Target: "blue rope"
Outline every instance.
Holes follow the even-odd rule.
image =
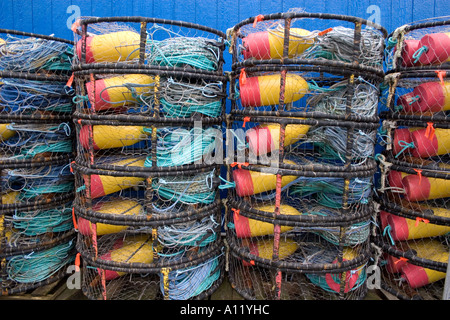
[[[74,187],[73,175],[70,172],[70,167],[68,163],[67,165],[51,166],[46,166],[35,168],[27,168],[11,170],[8,170],[6,177],[2,179],[4,188],[20,192],[19,200],[23,200],[35,197],[43,194],[60,193],[65,193],[72,192]]]
[[[57,41],[38,38],[21,38],[8,35],[4,43],[0,48],[0,70],[20,72],[36,72],[41,70],[56,71],[71,71],[71,62],[73,55],[73,48],[68,44]]]
[[[65,83],[52,81],[44,81],[21,79],[16,79],[8,78],[6,79],[2,79],[3,84],[0,88],[0,104],[7,108],[9,112],[16,113],[26,111],[32,111],[39,110],[43,111],[72,112],[72,106],[71,99],[65,92]]]
[[[168,278],[169,281],[168,296],[170,300],[187,300],[200,294],[210,288],[215,281],[219,279],[221,272],[219,265],[219,256],[216,257],[198,265],[192,267],[179,270],[175,270],[169,273]],[[164,296],[166,295],[164,285],[164,276],[161,272],[160,277],[160,288]]]
[[[152,187],[161,198],[175,202],[174,204],[178,202],[185,204],[209,204],[214,202],[216,198],[216,191],[213,187],[212,183],[215,169],[210,172],[199,173],[193,176],[179,176],[159,178],[153,180]]]
[[[0,147],[5,150],[9,148],[14,155],[15,158],[31,158],[40,153],[49,152],[68,153],[72,152],[72,143],[71,130],[68,123],[62,123],[56,126],[54,125],[18,125],[13,123],[6,126],[7,128],[16,132],[15,136],[5,141],[0,142]]]

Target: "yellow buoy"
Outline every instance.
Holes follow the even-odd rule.
[[[276,174],[268,173],[257,171],[252,171],[240,168],[233,170],[233,179],[235,183],[235,188],[237,195],[241,197],[260,193],[276,189],[276,182],[277,178]],[[293,181],[298,178],[296,176],[282,176],[282,187]],[[285,160],[284,163],[289,164],[295,164],[295,162],[289,160]]]
[[[280,137],[280,124],[263,124],[256,127],[249,129],[246,134],[250,150],[256,155],[261,155],[269,153],[279,149]],[[285,126],[284,146],[288,146],[306,137],[306,133],[307,133],[311,125],[293,124],[289,124]]]
[[[113,200],[111,201],[99,202],[92,207],[92,210],[99,213],[115,215],[129,215],[134,216],[138,215],[142,212],[143,208],[138,202],[131,200]],[[102,223],[95,223],[96,234],[100,236],[107,234],[115,233],[119,232],[128,228],[128,225],[117,225]],[[89,235],[93,234],[93,223],[90,221],[79,216],[77,223],[79,232],[84,235]]]
[[[445,179],[428,177],[417,174],[412,174],[405,176],[402,180],[402,184],[404,188],[405,192],[405,198],[410,201],[421,201],[442,198],[450,197],[450,180]]]
[[[140,51],[139,52],[140,44],[140,34],[132,31],[119,31],[110,33],[91,36],[86,37],[86,63],[115,62],[122,62],[131,60],[139,57]],[[78,41],[76,45],[76,51],[81,63],[81,59],[82,49],[82,41]]]
[[[387,223],[390,227],[390,233],[394,241],[401,241],[415,239],[427,238],[437,236],[444,235],[450,232],[450,226],[433,224],[426,220],[418,217],[416,220],[402,217],[393,214],[387,215]],[[424,209],[429,209],[433,210],[433,215],[441,217],[450,218],[450,210],[445,208],[427,207],[424,206]]]
[[[0,123],[0,141],[5,141],[12,137],[17,133],[13,130],[8,129],[7,127],[9,124],[4,123]]]
[[[271,223],[249,218],[239,214],[235,210],[234,217],[234,225],[237,237],[242,238],[261,236],[273,234],[274,232],[274,224]],[[301,213],[293,207],[288,205],[280,205],[280,215],[301,215]],[[271,205],[267,205],[265,206],[259,206],[254,208],[254,209],[267,212],[275,212],[275,206]],[[281,233],[289,231],[294,228],[290,226],[281,226],[280,231]]]
[[[440,280],[445,278],[446,273],[427,268],[409,263],[405,263],[401,270],[402,278],[406,279],[407,282],[411,288],[415,289]],[[418,257],[432,261],[444,263],[448,263],[449,253],[448,248],[439,241],[431,239],[427,241],[415,242],[409,242],[409,249],[416,251]]]
[[[274,239],[264,239],[252,240],[248,241],[244,239],[243,245],[249,248],[251,254],[260,258],[268,260],[273,260],[274,244]],[[281,237],[279,242],[278,255],[278,259],[282,260],[288,257],[294,253],[298,248],[299,246],[293,239]],[[247,266],[251,266],[251,261],[250,263],[243,261],[243,264]]]
[[[125,189],[136,186],[146,178],[139,177],[125,177],[119,176],[99,175],[95,174],[90,176],[90,195],[91,199],[93,199],[119,191]],[[144,167],[145,159],[141,159],[131,158],[133,159],[128,159],[112,162],[111,165],[124,166],[133,166]],[[86,175],[84,178],[86,185],[88,177]]]
[[[18,200],[19,192],[17,191],[13,191],[6,193],[1,196],[2,204],[14,204]]]
[[[239,82],[240,84],[240,91],[239,96],[243,107],[258,107],[263,106],[276,105],[280,103],[280,94],[281,74],[272,74],[270,75],[266,75],[250,77],[242,77]],[[305,79],[298,75],[297,74],[287,73],[285,81],[284,98],[284,103],[287,104],[301,99],[309,90],[309,86]]]
[[[143,235],[141,236],[128,236],[124,239],[120,238],[114,245],[113,249],[99,257],[99,259],[120,263],[141,263],[148,264],[153,262],[153,248],[151,235]],[[105,270],[105,280],[111,280],[126,274],[125,272],[110,270]]]
[[[89,100],[94,109],[98,111],[112,108],[116,108],[138,103],[138,98],[142,96],[154,93],[153,84],[154,86],[154,78],[150,76],[142,74],[127,74],[103,79],[99,79],[86,83],[86,88]]]
[[[100,125],[94,125],[92,128],[92,143],[94,150],[117,148],[134,145],[144,139],[148,139],[148,135],[144,131],[144,126],[122,126]],[[84,126],[80,129],[79,138],[80,145],[89,150],[90,143],[89,135],[90,135],[88,126]]]
[[[283,28],[277,28],[279,29],[252,33],[243,38],[243,48],[244,46],[243,54],[245,59],[253,58],[258,60],[275,59],[279,59],[283,57],[284,37],[284,32]],[[288,57],[291,58],[302,53],[314,44],[314,39],[311,32],[307,30],[299,28],[291,28],[290,31]]]

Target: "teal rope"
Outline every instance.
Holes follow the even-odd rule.
[[[47,210],[39,210],[36,212],[16,212],[13,216],[13,227],[19,232],[27,236],[33,236],[43,234],[49,232],[62,232],[70,230],[73,228],[72,212],[71,208],[64,207],[62,208],[58,208]]]
[[[324,274],[305,274],[308,279],[314,284],[320,287],[326,291],[328,292],[337,293],[336,291],[330,288],[326,281],[325,276]],[[365,267],[361,267],[365,269],[363,269],[358,277],[358,278],[355,284],[349,291],[350,292],[355,290],[365,283],[367,276],[366,272]],[[331,274],[332,279],[340,286],[341,278],[341,274],[337,273],[339,274]],[[345,271],[352,273],[357,271],[355,270],[348,270],[350,271]]]
[[[147,53],[147,59],[149,64],[174,67],[183,67],[187,65],[198,69],[210,71],[216,71],[218,68],[218,62],[219,58],[218,53],[218,47],[210,44],[211,39],[180,37],[174,37],[159,41],[148,39],[147,44],[149,49]]]
[[[56,246],[50,249],[23,255],[14,256],[8,259],[6,270],[9,279],[15,282],[24,283],[36,283],[45,280],[54,274],[63,267],[75,260],[75,255],[71,254],[71,252],[74,247],[74,241],[72,240],[66,243]]]
[[[194,163],[202,159],[206,154],[210,153],[215,149],[216,139],[215,130],[212,128],[201,130],[194,128],[189,131],[181,128],[179,130],[172,128],[162,128],[157,130],[157,146],[156,148],[157,166],[162,167],[177,166]],[[152,161],[151,156],[148,156],[144,164],[145,167],[152,167]],[[144,128],[143,131],[147,133],[152,133],[152,128]]]
[[[428,51],[428,47],[427,46],[423,46],[417,50],[413,55],[412,58],[414,58],[414,63],[417,63],[419,60],[422,54],[427,52]]]
[[[395,158],[399,157],[406,149],[411,148],[415,148],[415,146],[413,142],[408,143],[402,140],[400,140],[397,144],[403,148],[395,155]]]

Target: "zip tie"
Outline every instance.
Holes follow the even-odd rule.
[[[78,231],[78,227],[75,215],[75,209],[73,206],[72,211],[72,217],[74,228],[77,232]]]
[[[246,116],[245,118],[244,116],[243,123],[242,127],[245,128],[246,123],[250,121],[251,120],[250,117]]]
[[[263,21],[264,17],[264,15],[260,14],[256,16],[253,23],[253,28],[255,28],[257,23],[261,21]]]
[[[232,167],[238,166],[239,169],[242,169],[242,165],[247,166],[249,166],[249,163],[247,162],[241,163],[235,162],[229,165]]]
[[[332,31],[333,29],[334,28],[330,28],[326,29],[318,33],[318,36],[322,36]]]
[[[70,77],[65,86],[64,89],[66,93],[66,94],[71,95],[75,92],[73,88],[72,87],[73,82],[74,78],[74,73],[72,73],[71,77]]]
[[[418,217],[416,217],[416,221],[415,226],[416,228],[419,224],[419,222],[429,223],[429,220],[424,218]]]
[[[80,258],[81,254],[79,253],[77,253],[75,259],[75,271],[78,272],[80,271]]]
[[[238,221],[240,216],[240,211],[239,209],[231,208],[231,209],[235,215],[234,216],[234,220]]]
[[[419,185],[421,185],[422,179],[422,170],[418,169],[413,168],[415,169],[412,170],[416,171],[419,177]]]
[[[246,83],[247,76],[246,73],[245,68],[242,68],[240,72],[239,79],[240,86],[241,85],[245,85]]]
[[[425,138],[426,137],[431,141],[433,140],[435,132],[435,129],[432,122],[427,122],[427,126],[425,134]]]
[[[434,72],[438,75],[437,76],[440,80],[442,86],[444,86],[444,79],[442,78],[446,77],[446,71],[442,70],[437,70]]]
[[[395,265],[399,263],[401,261],[407,262],[409,260],[407,258],[403,257],[399,257],[398,260],[397,259],[394,263]]]

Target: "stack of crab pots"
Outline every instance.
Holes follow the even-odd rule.
[[[77,54],[73,66],[76,108],[73,116],[77,137],[77,157],[72,166],[75,174],[76,194],[74,207],[78,234],[77,247],[82,278],[82,291],[90,299],[126,300],[182,300],[207,298],[217,289],[224,277],[224,251],[221,237],[222,215],[218,190],[221,161],[217,161],[216,155],[220,155],[223,142],[222,125],[226,94],[226,78],[223,73],[223,55],[225,35],[213,29],[186,22],[140,17],[106,18],[81,18],[73,26]]]
[[[370,243],[370,230],[375,211],[372,192],[373,179],[378,165],[374,159],[376,136],[379,120],[377,112],[380,93],[379,87],[383,80],[383,54],[386,31],[379,26],[359,18],[330,14],[295,12],[286,12],[252,17],[237,24],[227,32],[233,56],[230,88],[231,110],[227,123],[227,162],[228,174],[222,187],[228,190],[226,222],[226,245],[229,250],[229,262],[226,267],[232,287],[246,299],[280,300],[363,299],[367,292],[367,268],[373,255]]]
[[[66,84],[69,79],[73,54],[73,45],[71,41],[54,37],[12,30],[0,29],[0,283],[1,295],[12,295],[25,292],[62,279],[66,274],[66,267],[75,260],[75,233],[73,229],[72,210],[72,203],[74,195],[74,179],[70,169],[74,151],[73,145],[74,131],[71,119],[73,108],[71,92],[67,90]]]
[[[381,272],[381,283],[385,289],[401,299],[442,299],[449,255],[448,236],[450,229],[450,213],[448,204],[450,180],[450,124],[448,114],[450,107],[450,81],[448,76],[450,53],[450,21],[444,17],[409,24],[396,29],[388,38],[386,56],[386,75],[385,110],[381,113],[382,123],[380,134],[385,149],[377,157],[380,163],[379,211],[377,244],[380,252],[378,262]]]

